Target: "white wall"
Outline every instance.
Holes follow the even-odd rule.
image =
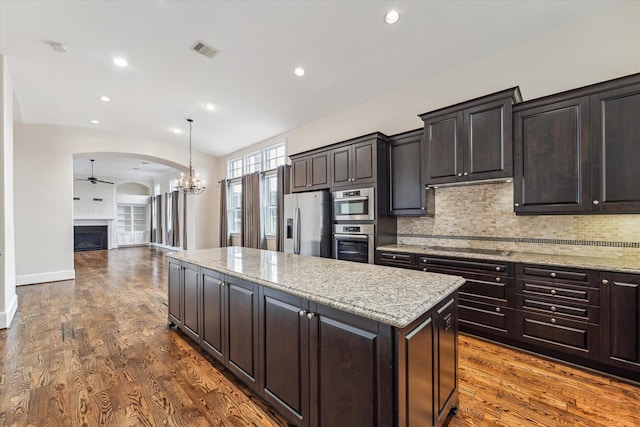
[[[526,100],[606,80],[640,72],[640,50],[637,45],[640,38],[640,1],[631,1],[606,12],[495,54],[443,72],[436,76],[386,95],[375,97],[370,101],[311,123],[271,139],[226,156],[220,163],[218,179],[224,178],[226,174],[226,160],[254,151],[258,148],[274,144],[286,137],[288,154],[294,154],[377,131],[390,135],[422,127],[423,123],[417,115],[433,110],[519,85]]]
[[[14,147],[13,136],[13,89],[6,59],[0,54],[0,199],[2,203],[0,210],[0,329],[9,327],[18,307],[18,301],[16,293],[15,264],[14,211],[14,192],[13,185],[14,181],[13,168]]]
[[[16,260],[16,272],[20,283],[35,283],[45,281],[74,278],[73,255],[73,154],[86,153],[124,153],[142,157],[147,156],[155,161],[167,159],[166,163],[175,167],[186,167],[175,163],[174,159],[189,160],[184,148],[177,145],[94,129],[59,126],[25,124],[15,123],[15,164]],[[206,203],[199,203],[194,210],[196,227],[193,239],[197,248],[212,247],[217,243],[217,208]],[[210,180],[217,175],[215,159],[194,151],[194,166],[205,180]]]
[[[115,207],[116,189],[115,185],[101,183],[93,184],[85,179],[82,181],[76,180],[83,177],[74,176],[73,187],[73,219],[114,219]],[[93,199],[101,199],[99,202]],[[74,199],[79,197],[79,201]]]

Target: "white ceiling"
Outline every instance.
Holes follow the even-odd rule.
[[[73,167],[74,175],[81,177],[89,177],[92,173],[91,163],[90,159],[94,159],[93,172],[93,176],[106,181],[124,180],[145,181],[152,181],[170,173],[175,173],[178,178],[178,171],[171,167],[154,162],[148,159],[122,156],[115,156],[111,154],[99,153],[101,154],[91,154],[75,155],[73,161]]]
[[[14,86],[17,120],[23,122],[100,128],[185,145],[188,138],[187,118],[194,118],[193,149],[221,156],[430,77],[445,70],[491,54],[618,5],[621,1],[577,0],[364,1],[200,1],[0,0],[0,53],[6,57]],[[190,50],[196,41],[204,41],[221,52],[211,60]],[[400,12],[400,20],[393,26],[384,23],[383,14],[394,7]],[[111,62],[116,55],[126,58],[130,65],[120,69]],[[67,53],[57,53],[48,43],[55,41],[67,46]],[[306,75],[300,79],[292,73],[295,66],[305,67]],[[202,107],[210,101],[217,107],[212,113]],[[113,100],[106,104],[97,98],[106,94]],[[177,136],[169,130],[178,127],[186,133]],[[96,125],[88,123],[92,118],[101,121]]]

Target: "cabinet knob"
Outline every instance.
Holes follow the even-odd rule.
[[[310,313],[307,313],[307,317],[309,320],[313,319],[316,315],[316,314],[312,312],[308,312]]]
[[[465,173],[462,175],[467,176],[470,174],[468,172],[463,172]]]
[[[549,275],[551,275],[551,277],[556,277],[556,273],[553,272]]]
[[[496,307],[496,312],[500,312],[501,310],[501,308],[500,307]]]
[[[300,310],[298,313],[300,317],[304,317],[307,313],[305,310]]]
[[[423,206],[422,205],[421,210],[425,210],[425,207]]]
[[[395,261],[396,257],[394,254],[392,257]]]
[[[424,270],[422,271],[425,271],[426,273],[427,269],[426,267],[422,269]]]
[[[556,293],[556,290],[554,289],[553,289],[549,292],[553,295],[557,294]]]
[[[501,271],[501,267],[496,267],[496,271]]]
[[[551,323],[555,324],[556,323],[556,319],[555,318],[551,318]]]
[[[458,173],[457,176],[462,176],[462,173]]]
[[[500,277],[496,277],[496,282],[500,282],[501,280],[501,278]]]
[[[521,205],[518,203],[514,203],[515,208],[516,207],[519,207]]]
[[[551,306],[551,311],[555,312],[557,309],[555,306]]]
[[[599,201],[597,200],[593,200],[593,205],[598,205],[599,203]]]
[[[223,284],[224,286],[224,282],[222,281],[218,281],[218,284],[222,286]]]
[[[602,282],[603,285],[606,285],[610,282],[606,279],[603,279]]]

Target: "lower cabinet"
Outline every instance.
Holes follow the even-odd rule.
[[[258,352],[258,322],[259,318],[258,311],[258,285],[235,278],[227,277],[226,326],[228,353],[227,367],[231,372],[248,385],[255,388],[257,376]]]
[[[226,289],[223,275],[217,272],[202,268],[202,300],[203,304],[202,317],[202,340],[201,344],[204,349],[217,360],[223,363],[228,358],[227,347],[225,343],[226,335]]]
[[[182,263],[178,261],[175,261],[170,258],[168,260],[168,314],[169,322],[178,326],[182,326],[183,322],[183,290],[182,286],[183,280],[182,267]]]
[[[169,268],[168,279],[168,295],[169,321],[181,327],[182,330],[193,339],[198,340],[200,328],[200,311],[199,270],[197,266],[188,263],[172,261],[168,263]]]

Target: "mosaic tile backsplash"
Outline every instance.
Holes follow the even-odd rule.
[[[398,218],[398,244],[407,244],[497,249],[536,253],[582,256],[637,258],[640,264],[640,215],[574,215],[516,216],[513,210],[513,183],[492,183],[477,185],[442,188],[435,189],[435,215],[431,217],[408,217]]]

